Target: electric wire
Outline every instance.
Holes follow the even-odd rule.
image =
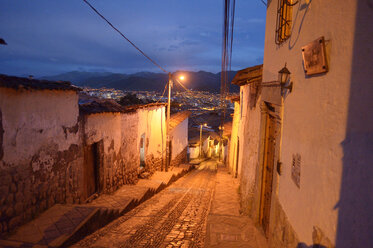
[[[106,21],[109,26],[110,26],[116,31],[125,39],[136,49],[152,63],[164,72],[167,73],[169,73],[164,69],[157,63],[147,55],[138,47],[131,41],[119,30],[109,21],[95,8],[86,0],[83,0],[92,10],[104,20]]]
[[[190,90],[183,85],[179,80],[175,78],[175,79],[182,87],[184,89],[187,91],[192,91]]]
[[[164,89],[164,90],[161,96],[158,100],[158,101],[155,102],[155,104],[159,103],[160,101],[163,97],[166,91],[168,84],[167,82]]]

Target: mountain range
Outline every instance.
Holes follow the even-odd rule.
[[[105,72],[89,72],[73,71],[57,75],[42,77],[41,79],[56,81],[69,81],[73,84],[81,87],[102,88],[102,87],[119,89],[119,90],[150,91],[162,92],[168,80],[168,75],[164,73],[140,72],[132,74],[124,74]],[[185,75],[185,80],[182,82],[186,88],[193,90],[208,91],[212,93],[216,93],[220,92],[221,78],[221,73],[214,73],[203,71],[194,72],[188,71],[179,71],[174,74],[176,79],[181,75]],[[236,71],[228,71],[228,80],[231,81],[236,73]],[[234,85],[230,84],[230,92],[238,92],[239,88]],[[175,90],[182,90],[181,86],[175,81]]]

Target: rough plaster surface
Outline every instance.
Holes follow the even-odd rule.
[[[138,138],[137,143],[139,148],[140,144],[141,135],[145,133],[145,169],[148,171],[154,171],[157,169],[161,169],[163,163],[165,163],[166,143],[166,132],[165,111],[165,107],[160,108],[142,109],[138,110],[139,119],[138,132]]]
[[[0,88],[1,138],[1,144],[3,155],[0,159],[0,233],[11,231],[19,225],[27,221],[56,203],[76,203],[80,202],[81,175],[82,151],[80,143],[78,115],[78,97],[75,91],[54,91],[50,90],[36,91],[28,91]]]
[[[187,118],[183,121],[170,132],[172,143],[172,159],[174,159],[187,147],[188,143],[188,118]]]
[[[254,195],[254,190],[256,189],[260,191],[260,187],[255,188],[255,178],[257,173],[257,169],[259,164],[259,146],[260,142],[259,138],[261,119],[261,112],[259,104],[254,107],[249,104],[250,90],[249,85],[241,86],[241,90],[244,102],[246,103],[242,108],[245,115],[242,116],[241,123],[242,123],[240,141],[240,147],[242,142],[243,144],[240,153],[239,168],[241,168],[240,175],[241,186],[240,189],[241,196],[242,212],[247,213],[251,213],[252,203]]]
[[[229,168],[229,172],[233,175],[237,174],[236,173],[237,152],[238,147],[237,146],[239,125],[240,121],[240,106],[239,102],[235,102],[234,105],[234,114],[232,122],[232,130],[230,142],[229,147],[229,154],[228,158],[229,160],[228,166]]]

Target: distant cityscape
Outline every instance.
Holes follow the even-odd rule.
[[[191,111],[189,126],[192,127],[197,127],[200,125],[205,123],[213,129],[218,130],[221,120],[221,115],[223,112],[223,107],[220,101],[220,94],[213,93],[205,91],[199,91],[183,91],[173,92],[171,97],[172,103],[172,108],[173,112],[178,111]],[[162,93],[155,91],[125,91],[112,88],[107,88],[103,87],[98,89],[87,87],[83,87],[83,92],[91,96],[107,99],[112,99],[118,101],[128,94],[136,95],[136,97],[145,103],[156,102],[167,102],[167,96],[166,92],[162,97]],[[226,107],[226,120],[229,121],[234,110],[234,105],[228,100],[225,101]]]

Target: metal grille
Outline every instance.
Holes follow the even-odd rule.
[[[289,38],[291,34],[292,16],[292,6],[293,6],[299,2],[294,3],[290,3],[289,0],[278,0],[277,16],[276,27],[275,40],[276,44],[280,44]]]

